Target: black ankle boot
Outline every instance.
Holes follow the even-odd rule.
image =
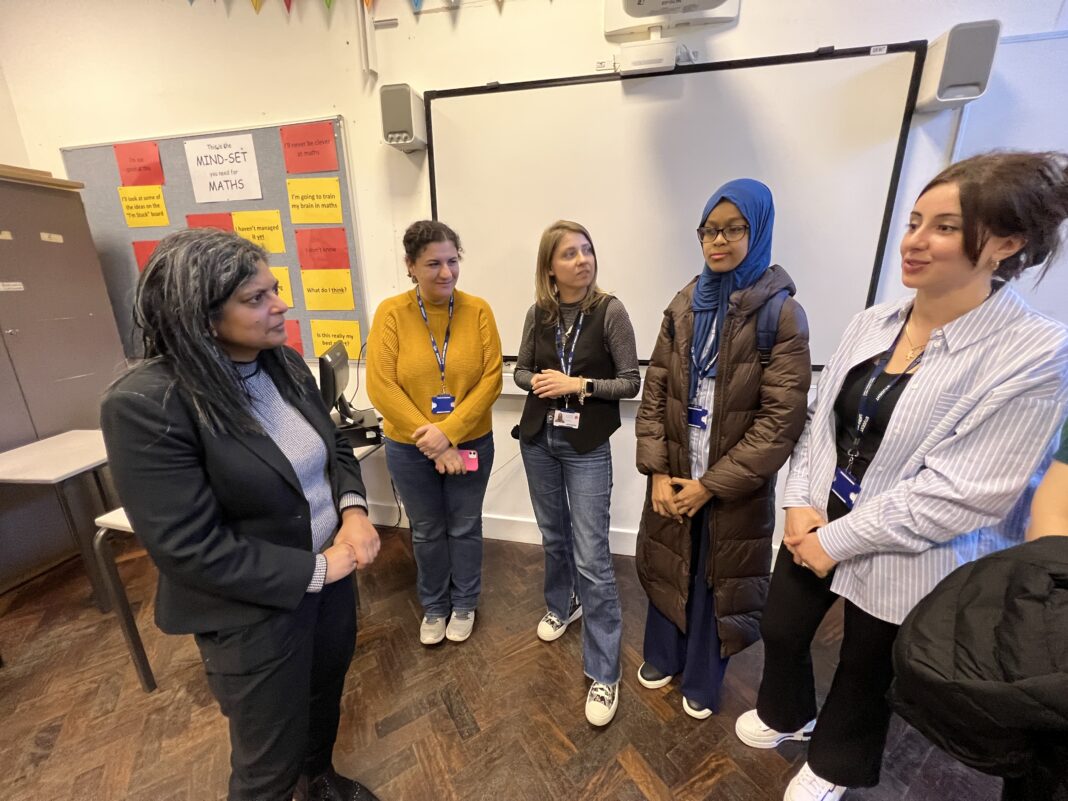
[[[309,785],[309,801],[379,801],[378,797],[366,787],[355,780],[342,776],[332,768],[312,780]]]

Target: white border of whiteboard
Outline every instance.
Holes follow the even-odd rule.
[[[432,135],[435,200],[438,218],[457,228],[466,249],[459,287],[487,299],[495,311],[505,354],[517,353],[525,313],[533,299],[533,267],[540,231],[559,217],[579,220],[591,230],[599,256],[599,283],[622,299],[634,322],[640,359],[649,359],[665,307],[676,291],[701,270],[703,261],[694,230],[706,197],[723,181],[744,176],[765,180],[775,193],[777,212],[773,258],[792,274],[809,317],[813,363],[827,362],[851,317],[866,307],[883,230],[917,53],[904,51],[758,64],[613,81],[554,84],[488,92],[430,94],[428,104]]]
[[[1068,30],[1048,33],[1003,38],[999,43],[987,91],[981,98],[966,105],[954,149],[954,161],[988,150],[998,148],[1024,150],[1059,150],[1068,152],[1068,79]],[[1036,288],[1033,275],[1024,274],[1014,285],[1034,308],[1068,325],[1068,255],[1063,252]]]

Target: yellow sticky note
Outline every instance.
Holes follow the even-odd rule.
[[[296,178],[287,180],[287,184],[292,222],[298,224],[337,223],[343,223],[339,177],[328,177],[326,178]]]
[[[354,304],[350,270],[337,269],[313,269],[300,271],[303,286],[305,305],[308,310],[354,310]]]
[[[317,357],[322,355],[335,341],[342,340],[350,359],[356,359],[362,347],[359,321],[311,319],[310,324],[313,341],[314,352]]]
[[[288,267],[280,266],[273,266],[269,268],[279,285],[278,290],[278,294],[287,305],[292,308],[294,303]]]
[[[263,211],[236,211],[232,213],[232,218],[235,232],[245,238],[258,244],[270,253],[285,253],[285,249],[280,210],[265,210]]]
[[[127,225],[131,227],[157,227],[169,225],[169,219],[163,195],[162,186],[120,186],[118,190]]]

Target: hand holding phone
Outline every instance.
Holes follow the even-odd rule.
[[[479,464],[478,453],[476,450],[462,449],[460,452],[465,468],[469,472],[477,471]]]

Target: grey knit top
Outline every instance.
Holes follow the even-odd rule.
[[[327,448],[320,435],[298,410],[285,400],[270,377],[257,362],[235,363],[252,403],[252,413],[292,466],[310,509],[313,550],[316,554],[316,567],[307,592],[319,592],[324,585],[326,573],[326,559],[321,552],[339,527],[339,508],[335,507],[327,467]],[[347,493],[341,497],[340,510],[355,505],[366,507],[366,502],[357,493]]]

